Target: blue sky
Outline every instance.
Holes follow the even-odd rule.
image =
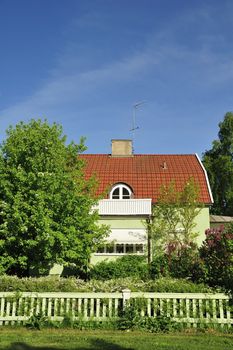
[[[81,136],[87,137],[88,153],[110,153],[111,138],[132,138],[132,125],[133,105],[139,101],[147,101],[136,112],[136,126],[134,146],[136,153],[197,153],[201,156],[202,152],[210,148],[213,140],[217,137],[218,125],[227,111],[233,111],[233,94],[232,90],[233,72],[233,2],[226,0],[123,0],[0,0],[0,143],[5,137],[5,131],[10,124],[14,125],[21,120],[26,122],[32,118],[46,118],[50,123],[56,122],[62,125],[68,140],[78,142]]]

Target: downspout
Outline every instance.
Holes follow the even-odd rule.
[[[150,268],[152,261],[152,215],[149,215],[146,221],[147,223],[147,257],[148,267],[150,270]]]

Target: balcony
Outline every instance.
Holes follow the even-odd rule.
[[[99,201],[98,205],[96,205],[93,209],[99,210],[98,211],[100,216],[101,215],[151,215],[152,201],[151,199],[122,199],[124,200],[118,199],[104,199]]]

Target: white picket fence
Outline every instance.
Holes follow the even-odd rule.
[[[233,310],[228,296],[224,294],[177,293],[132,292],[126,289],[121,292],[113,293],[37,293],[24,292],[22,293],[6,292],[0,292],[0,325],[11,325],[23,323],[29,320],[31,316],[41,314],[53,321],[61,322],[65,315],[69,315],[75,320],[100,320],[117,319],[121,314],[123,309],[128,305],[136,302],[139,308],[142,316],[157,317],[162,315],[169,317],[175,321],[180,322],[195,327],[199,324],[207,323],[225,325],[232,328],[233,322]]]

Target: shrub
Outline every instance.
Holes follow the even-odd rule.
[[[50,324],[49,320],[41,313],[40,314],[34,315],[31,316],[29,320],[25,324],[27,328],[31,329],[35,329],[40,330],[43,328],[48,327]]]
[[[233,225],[231,225],[226,227],[222,226],[206,230],[206,238],[200,250],[200,255],[203,260],[207,283],[213,286],[220,286],[232,291],[233,291]]]
[[[83,280],[72,278],[61,278],[49,276],[36,278],[37,277],[24,278],[20,278],[16,276],[10,276],[4,275],[0,277],[0,290],[5,292],[9,291],[30,292],[73,292],[81,290],[86,288]]]
[[[189,245],[179,244],[169,244],[166,251],[163,255],[155,256],[151,264],[150,269],[150,277],[154,279],[156,278],[165,277],[180,278],[189,279],[195,282],[202,282],[204,281],[202,261],[201,261],[198,250],[196,244],[190,243]]]
[[[145,299],[133,299],[131,303],[127,305],[123,311],[121,316],[117,322],[117,328],[122,330],[133,329],[140,330],[144,330],[155,333],[156,332],[167,332],[173,329],[177,328],[175,322],[171,320],[171,318],[164,315],[160,315],[155,317],[143,316],[141,314],[141,308],[146,301]]]
[[[190,245],[182,245],[169,256],[168,257],[168,261],[170,276],[176,278],[188,278],[192,280],[193,281],[195,281],[199,279],[200,258],[197,245],[193,243],[188,244]]]
[[[163,277],[156,280],[149,280],[146,284],[145,282],[144,291],[159,292],[164,293],[168,292],[171,293],[210,293],[214,291],[214,289],[212,289],[206,285],[202,283],[193,283],[192,281],[185,279],[177,279],[169,277]]]
[[[90,273],[90,277],[94,279],[107,280],[117,278],[132,277],[136,277],[144,279],[148,276],[148,269],[145,257],[141,256],[130,255],[126,255],[114,261],[105,261],[98,263],[91,269]]]
[[[132,277],[113,279],[104,281],[100,280],[91,280],[86,282],[82,280],[73,278],[39,277],[41,278],[20,278],[13,276],[0,276],[0,291],[3,292],[11,291],[18,292],[93,292],[118,292],[127,288],[133,291],[150,292],[211,292],[214,290],[203,284],[197,284],[185,279],[176,279],[168,277],[159,278],[155,280],[149,280],[144,281],[136,277],[132,278]]]
[[[165,277],[170,275],[169,270],[168,260],[168,256],[165,254],[163,255],[155,256],[153,259],[153,260],[150,265],[150,278],[155,279],[162,277]]]

